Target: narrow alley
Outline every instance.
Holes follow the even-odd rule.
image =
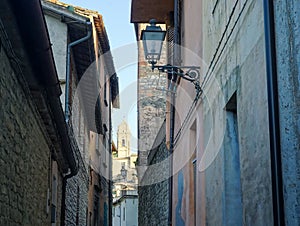
[[[0,7],[0,200],[0,226],[226,226],[300,226],[300,39],[300,0],[275,1],[269,0],[163,0],[113,0],[109,1],[55,0],[0,0]]]

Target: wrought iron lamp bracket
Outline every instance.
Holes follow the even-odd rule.
[[[166,65],[156,65],[152,62],[150,62],[152,65],[152,71],[154,71],[154,69],[158,69],[158,71],[162,73],[166,73],[181,77],[182,78],[194,84],[196,91],[196,95],[195,99],[198,100],[202,92],[202,87],[201,89],[200,83],[198,79],[200,75],[200,67],[196,66],[173,66],[168,64]]]

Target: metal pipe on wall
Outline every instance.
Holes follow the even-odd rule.
[[[108,181],[109,185],[108,189],[109,199],[109,226],[112,226],[112,212],[113,204],[112,189],[113,185],[112,176],[112,115],[111,117],[112,111],[112,104],[111,87],[111,83],[109,83],[110,92],[109,93],[109,105],[108,103],[109,111],[109,142],[108,140],[109,146],[109,177]],[[105,81],[106,83],[107,83],[107,81]]]
[[[71,47],[72,47],[83,42],[87,40],[91,37],[92,32],[91,31],[91,22],[86,22],[86,23],[88,27],[88,31],[86,36],[73,42],[68,44],[67,49],[67,54],[66,71],[66,77],[65,94],[65,119],[68,124],[69,118],[69,100],[68,102],[69,96],[69,88],[70,70],[70,55]]]
[[[170,80],[170,90],[169,88],[170,96],[170,128],[169,135],[170,133],[170,145],[169,149],[170,161],[169,165],[170,169],[169,174],[170,172],[169,179],[169,205],[169,225],[172,225],[172,204],[173,184],[173,161],[174,141],[174,134],[175,114],[175,106],[177,82],[177,76],[172,75],[171,79]]]
[[[71,47],[72,47],[84,41],[85,41],[91,37],[91,22],[87,22],[88,27],[88,31],[86,36],[73,42],[68,44],[67,51],[67,57],[66,72],[66,76],[65,95],[65,118],[67,125],[69,121],[69,109],[68,105],[69,105],[68,101],[69,95],[68,96],[69,88],[70,66],[70,53]],[[78,172],[78,166],[76,171],[72,171],[68,174],[63,177],[62,188],[62,195],[61,214],[61,226],[65,226],[66,205],[66,194],[67,180],[72,177],[76,175]]]
[[[274,224],[280,226],[285,225],[284,214],[284,206],[282,174],[281,154],[280,131],[279,111],[277,73],[277,67],[275,35],[275,26],[274,7],[273,0],[264,0],[264,12],[265,34],[266,58],[267,80],[268,101],[269,117],[270,148],[271,165],[272,183],[273,212]]]
[[[173,89],[171,89],[170,104],[170,132],[169,130],[170,138],[170,145],[169,154],[171,155],[170,160],[170,165],[169,186],[169,215],[168,217],[169,225],[172,225],[172,212],[173,182],[173,159],[174,139],[174,135],[175,113],[175,95],[173,91]],[[180,61],[180,54],[179,50],[180,38],[180,0],[174,0],[174,49],[173,64],[175,65],[179,65]],[[169,78],[170,82],[171,87],[172,87],[171,83],[173,83],[175,92],[176,92],[177,78],[175,79],[172,74],[172,78],[170,80]]]
[[[177,66],[181,65],[180,64],[180,46],[179,46],[181,41],[180,28],[180,3],[181,5],[180,0],[174,0],[174,45],[174,60],[173,64]]]

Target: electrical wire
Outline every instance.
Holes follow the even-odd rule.
[[[215,64],[214,61],[221,46],[221,44],[224,38],[226,33],[229,26],[229,24],[233,16],[234,12],[236,8],[236,4],[232,11],[229,19],[224,31],[221,39],[216,50],[212,60],[211,61],[208,69],[203,81],[202,85],[203,89],[205,87],[215,68],[224,50],[227,45],[230,38],[233,33],[240,18],[248,2],[248,0],[245,0],[245,1],[241,10],[228,36],[227,37],[227,38],[222,49],[215,62]],[[214,63],[214,65],[212,64]]]
[[[203,91],[206,86],[206,85],[219,60],[220,59],[223,52],[228,43],[229,39],[230,39],[237,24],[249,0],[245,0],[245,1],[241,10],[227,38],[221,51],[216,60],[215,64],[213,65],[214,61],[221,46],[221,44],[224,38],[228,28],[231,20],[233,17],[233,15],[239,1],[237,0],[231,13],[228,21],[222,36],[217,47],[214,55],[210,63],[210,65],[205,76],[201,86],[201,87]],[[182,132],[186,125],[193,111],[196,106],[198,101],[201,97],[203,94],[202,90],[201,92],[195,98],[189,109],[189,110],[184,120],[175,137],[174,142],[174,147],[182,134]],[[211,71],[209,70],[212,69]]]

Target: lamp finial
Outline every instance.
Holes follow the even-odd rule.
[[[156,19],[151,19],[149,22],[149,23],[151,26],[155,26],[157,22]]]

